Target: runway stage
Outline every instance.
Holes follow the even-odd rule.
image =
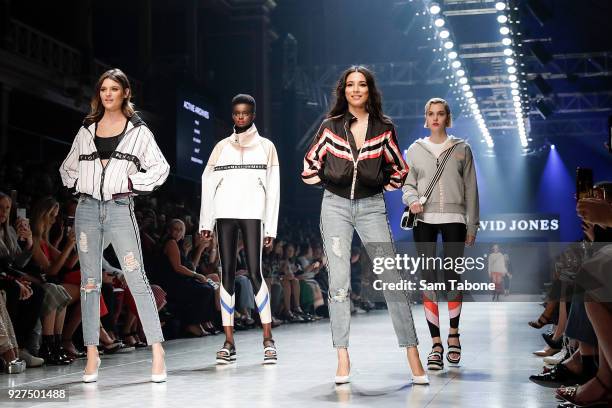
[[[236,365],[219,367],[214,364],[215,353],[224,340],[221,335],[197,339],[182,339],[165,342],[169,381],[163,385],[150,383],[150,351],[146,349],[128,353],[102,357],[99,382],[85,385],[80,381],[84,360],[66,367],[31,368],[21,375],[0,375],[1,401],[2,408],[34,406],[49,408],[58,406],[122,408],[163,407],[336,407],[350,406],[411,407],[556,407],[552,389],[542,388],[528,381],[528,375],[541,371],[542,361],[530,353],[545,346],[538,331],[528,327],[527,321],[537,317],[542,309],[536,303],[465,303],[461,320],[462,366],[430,374],[430,386],[412,386],[404,352],[398,348],[387,311],[379,311],[352,316],[351,335],[352,384],[335,387],[333,380],[335,369],[335,352],[332,347],[328,320],[306,324],[283,325],[274,331],[279,351],[278,366],[261,365],[263,354],[260,329],[236,334],[238,357]],[[25,388],[67,387],[70,402],[7,402],[8,387]],[[414,313],[421,345],[420,352],[424,363],[431,346],[422,306],[414,306]],[[446,305],[441,304],[441,321],[447,322]],[[442,329],[443,340],[448,329]]]

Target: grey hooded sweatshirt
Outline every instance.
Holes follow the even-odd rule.
[[[457,213],[466,215],[467,225],[467,234],[475,236],[479,227],[479,202],[477,180],[470,146],[462,139],[449,135],[450,142],[438,160],[429,149],[423,139],[419,139],[410,146],[407,152],[406,161],[409,167],[409,173],[404,183],[402,200],[404,204],[409,205],[418,200],[423,196],[436,171],[437,166],[447,149],[454,145],[457,145],[449,159],[439,181],[424,206],[424,213]]]

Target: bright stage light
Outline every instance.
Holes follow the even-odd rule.
[[[434,15],[435,15],[439,14],[441,10],[440,6],[436,3],[432,3],[429,9],[430,13]]]
[[[500,1],[495,4],[495,8],[499,11],[501,11],[505,10],[506,6],[506,4],[504,2]]]
[[[466,79],[468,78],[462,77],[459,79],[459,83],[463,85],[467,84],[468,80]]]
[[[452,51],[448,53],[448,58],[452,60],[452,59],[456,59],[458,56],[457,52],[453,51]]]
[[[510,33],[510,29],[506,26],[502,26],[499,31],[503,35],[508,35]]]
[[[513,101],[518,102],[520,102],[521,99],[520,96],[516,95],[514,96],[513,97]]]
[[[453,61],[451,65],[453,68],[457,69],[461,67],[461,62],[459,61]]]
[[[508,20],[507,16],[506,16],[502,14],[497,17],[497,21],[501,24],[505,24]]]
[[[469,91],[465,93],[465,96],[469,98],[473,97],[474,96],[473,92]]]
[[[518,83],[514,82],[510,84],[511,88],[514,89],[518,89],[519,86]]]
[[[465,91],[469,91],[471,89],[470,85],[466,84],[462,86],[462,90]]]
[[[476,103],[476,99],[474,98],[470,98],[469,97],[468,102],[474,104],[472,103]]]
[[[452,49],[454,47],[454,43],[452,41],[448,41],[444,43],[444,48],[448,49]]]
[[[444,19],[440,18],[439,18],[435,20],[434,23],[436,26],[437,27],[442,27],[446,24],[445,23]]]
[[[516,75],[512,74],[513,75],[509,75],[508,79],[512,82],[516,82],[518,79],[518,77]]]
[[[520,92],[518,89],[514,89],[511,91],[512,95],[517,96],[521,93]]]
[[[460,69],[460,70],[457,71],[456,74],[458,77],[462,77],[465,76],[465,71]]]
[[[509,48],[505,48],[507,49],[504,49],[503,54],[507,56],[511,56],[513,54],[513,50]]]
[[[439,36],[440,38],[445,39],[449,37],[450,36],[450,32],[447,30],[442,30],[441,32],[440,30]]]
[[[517,70],[515,67],[511,66],[507,68],[507,70],[509,74],[514,74],[518,71]]]
[[[507,46],[511,45],[512,42],[510,38],[505,37],[505,38],[502,39],[502,44],[506,46]]]
[[[515,61],[513,58],[506,58],[505,63],[508,65],[514,65]]]

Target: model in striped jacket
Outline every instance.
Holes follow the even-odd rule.
[[[97,380],[100,361],[97,348],[99,341],[99,328],[100,290],[102,282],[102,255],[105,247],[112,244],[137,307],[138,313],[148,344],[152,345],[153,363],[151,381],[162,382],[166,379],[163,349],[161,345],[163,338],[155,300],[145,273],[140,242],[139,230],[134,213],[133,194],[151,193],[166,180],[169,170],[169,166],[154,140],[153,135],[146,125],[135,113],[131,101],[131,88],[127,77],[121,70],[113,69],[104,73],[98,80],[91,104],[91,111],[77,135],[70,151],[59,169],[64,185],[80,194],[75,217],[75,227],[81,272],[81,288],[80,292],[84,343],[87,347],[87,363],[83,377],[83,382],[93,382]]]
[[[350,363],[348,351],[350,320],[350,268],[351,248],[354,231],[358,233],[370,257],[395,258],[395,251],[382,192],[401,188],[409,170],[398,146],[394,127],[390,119],[382,114],[381,94],[377,90],[373,74],[362,66],[348,68],[341,76],[336,89],[336,102],[318,131],[304,159],[303,181],[308,184],[321,184],[325,187],[321,209],[320,229],[328,262],[329,280],[329,311],[331,323],[333,347],[337,348],[338,364],[335,379],[336,384],[349,382]],[[400,348],[405,346],[407,359],[412,371],[414,383],[425,384],[429,381],[420,361],[417,347],[418,342],[407,291],[383,290]],[[390,268],[382,273],[380,280],[385,283],[397,283],[403,279],[397,268]]]

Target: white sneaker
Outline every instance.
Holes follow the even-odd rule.
[[[42,358],[36,357],[31,355],[27,350],[23,348],[19,350],[19,358],[25,361],[27,367],[38,367],[42,366],[45,362],[46,361]]]
[[[551,356],[545,357],[543,358],[543,362],[548,365],[556,365],[564,361],[566,358],[567,351],[563,348],[562,350]]]

